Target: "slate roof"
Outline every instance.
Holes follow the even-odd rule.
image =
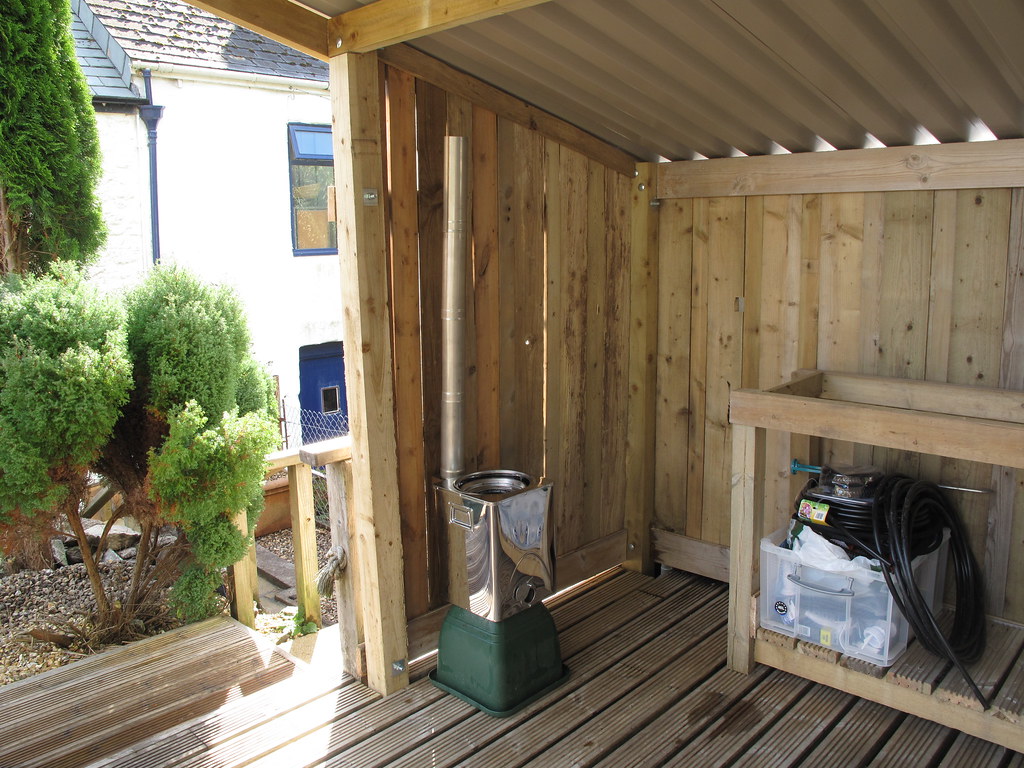
[[[328,78],[327,64],[185,3],[173,0],[87,0],[93,12],[135,62],[167,63],[205,68],[255,73],[326,82]]]
[[[95,101],[102,102],[141,103],[145,101],[131,81],[130,60],[123,47],[108,31],[83,0],[71,0],[72,24],[71,29],[75,44],[76,54]]]

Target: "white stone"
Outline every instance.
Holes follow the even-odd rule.
[[[107,548],[116,551],[132,546],[137,543],[140,537],[140,533],[119,523],[115,523],[111,527],[107,537]],[[98,544],[104,530],[105,522],[97,519],[84,518],[82,522],[85,530],[87,541],[93,548]]]

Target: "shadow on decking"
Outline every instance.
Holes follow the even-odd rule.
[[[336,678],[334,669],[296,667],[279,652],[260,647],[257,661],[232,661],[263,644],[238,625],[222,618],[196,626],[173,641],[157,637],[150,655],[137,643],[130,672],[103,674],[97,657],[0,690],[6,733],[29,723],[48,732],[49,760],[0,745],[0,766],[52,766],[89,765],[229,768],[242,765],[281,768],[310,765],[355,766],[678,766],[962,765],[1024,768],[1021,754],[763,666],[747,677],[725,669],[726,586],[673,571],[655,579],[616,570],[551,604],[571,678],[548,696],[510,718],[494,719],[445,694],[421,677],[431,668],[429,660],[413,665],[415,683],[385,700],[355,681]],[[117,739],[106,739],[112,722],[93,732],[98,717],[115,707],[132,715]],[[250,671],[249,682],[215,693],[213,676],[220,668]],[[174,692],[171,700],[158,699],[156,691]],[[266,687],[256,681],[287,678]]]

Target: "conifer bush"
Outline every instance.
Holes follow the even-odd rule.
[[[64,260],[84,264],[93,258],[105,240],[105,231],[95,190],[101,171],[98,135],[88,87],[76,58],[70,29],[71,15],[68,0],[4,0],[0,5],[0,202],[0,273],[41,272],[51,261]]]
[[[6,533],[7,549],[16,548],[19,541],[36,539],[52,531],[58,518],[76,513],[86,486],[87,474],[111,436],[122,406],[127,402],[131,379],[131,367],[125,342],[123,310],[86,285],[79,271],[61,264],[41,276],[9,276],[0,287],[0,533]]]
[[[269,377],[251,357],[246,322],[240,303],[230,291],[204,284],[184,270],[160,266],[119,305],[87,288],[78,269],[61,264],[43,276],[11,276],[5,280],[0,305],[0,541],[12,542],[31,530],[37,538],[68,530],[78,538],[99,608],[91,626],[94,637],[104,642],[152,629],[167,616],[159,596],[173,584],[173,609],[187,621],[203,617],[220,605],[214,591],[220,585],[222,569],[245,556],[260,508],[267,453],[276,446],[276,409]],[[106,525],[128,516],[141,526],[142,534],[127,593],[112,596],[104,592],[97,565],[101,552],[88,549],[78,514],[90,472],[120,492],[122,501]],[[247,530],[240,532],[234,518],[246,512]]]
[[[95,189],[101,170],[95,118],[86,82],[76,61],[68,0],[0,0],[0,551],[29,553],[26,542],[40,542],[34,553],[46,552],[50,535],[72,535],[79,543],[98,606],[88,631],[95,640],[107,642],[151,630],[167,617],[161,596],[173,584],[174,609],[190,620],[215,610],[222,569],[245,554],[262,498],[266,452],[275,448],[276,405],[268,376],[250,356],[248,331],[240,302],[229,291],[207,285],[184,271],[160,266],[121,302],[105,298],[86,285],[80,270],[98,253],[105,236]],[[98,566],[111,525],[129,516],[143,531],[128,588],[121,594],[106,594]],[[121,503],[111,515],[95,552],[89,548],[80,516],[90,478],[97,477],[120,493]],[[249,525],[241,532],[234,520],[244,511]]]

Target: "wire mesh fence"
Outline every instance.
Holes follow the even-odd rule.
[[[288,409],[282,403],[280,420],[282,448],[295,448],[348,434],[349,430],[347,415],[339,412],[327,414],[317,411],[295,408]]]
[[[325,414],[318,411],[297,408],[289,409],[282,403],[280,412],[281,438],[283,448],[295,448],[348,434],[349,428],[347,417],[344,413]],[[326,526],[328,522],[328,503],[326,477],[324,467],[313,467],[313,476],[312,483],[315,515],[317,524]]]

